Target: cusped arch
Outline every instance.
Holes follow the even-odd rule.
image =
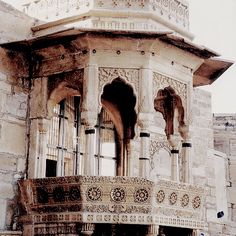
[[[154,109],[159,112],[161,112],[166,123],[165,132],[168,139],[170,138],[170,136],[174,134],[176,129],[177,128],[181,136],[184,137],[184,133],[181,131],[185,130],[182,128],[185,127],[185,113],[181,98],[180,96],[176,94],[175,90],[170,86],[169,86],[162,89],[160,89],[157,93],[156,97],[154,101]],[[177,124],[175,122],[176,117],[177,119]],[[178,127],[175,127],[175,125],[178,125]]]
[[[103,89],[103,93],[101,95],[101,103],[110,116],[115,126],[119,136],[122,139],[126,139],[128,140],[134,138],[135,134],[135,126],[137,119],[137,114],[135,110],[136,102],[136,97],[133,90],[132,86],[127,83],[123,79],[118,77],[114,79],[111,83],[106,84]]]
[[[138,94],[139,79],[139,71],[138,69],[120,68],[106,68],[101,67],[100,69],[99,67],[99,95],[98,99],[99,103],[99,108],[101,111],[102,105],[101,95],[103,94],[104,88],[107,84],[111,84],[112,82],[118,78],[124,81],[124,83],[131,87],[132,88],[134,93],[137,94]],[[137,114],[138,112],[138,96],[136,96],[136,101],[135,108],[134,108]]]

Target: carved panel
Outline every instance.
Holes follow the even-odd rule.
[[[37,225],[43,224],[64,223],[104,223],[147,224],[159,223],[163,221],[168,225],[184,227],[188,226],[194,228],[203,225],[203,213],[204,189],[196,186],[192,186],[187,184],[161,180],[155,183],[142,178],[126,177],[100,177],[75,176],[71,177],[61,177],[40,179],[20,181],[21,197],[21,201],[27,212],[20,218],[23,223],[30,222]]]

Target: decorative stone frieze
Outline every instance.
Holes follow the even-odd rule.
[[[108,11],[119,12],[119,15],[113,15],[113,19],[119,18],[114,23],[114,20],[109,22],[109,14],[104,14],[105,18],[99,20],[100,24],[96,23],[92,26],[113,29],[126,29],[153,30],[157,30],[158,24],[153,23],[149,24],[143,20],[140,23],[140,16],[136,23],[135,21],[131,24],[127,18],[125,21],[120,16],[125,10],[129,9],[129,14],[135,17],[137,12],[143,19],[148,13],[153,20],[161,19],[160,22],[167,22],[187,31],[189,30],[189,6],[187,1],[181,0],[182,1],[174,0],[104,0],[67,0],[63,1],[53,0],[42,0],[38,1],[33,1],[24,5],[23,10],[25,13],[45,21],[51,21],[73,16],[84,14],[91,16],[96,16],[96,12],[101,11]]]
[[[160,180],[156,183],[147,180],[142,178],[128,177],[116,177],[74,176],[72,177],[63,177],[27,180],[19,182],[21,193],[21,203],[25,210],[26,214],[21,217],[20,221],[39,225],[43,224],[64,223],[106,223],[145,224],[158,224],[165,222],[165,225],[196,228],[204,226],[203,217],[204,189],[203,188],[175,182]]]

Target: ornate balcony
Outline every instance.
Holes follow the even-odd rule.
[[[155,183],[142,178],[128,177],[114,177],[75,176],[71,177],[63,177],[23,180],[19,182],[21,197],[21,203],[23,207],[23,213],[20,219],[23,224],[32,225],[36,233],[39,228],[48,224],[59,223],[95,223],[118,224],[128,224],[151,225],[153,224],[175,226],[189,228],[204,228],[203,206],[205,197],[203,188],[175,182],[161,180]]]
[[[187,32],[189,29],[189,6],[187,0],[109,0],[36,0],[24,5],[23,9],[25,13],[44,21],[53,21],[68,18],[71,22],[75,17],[76,20],[80,19],[80,23],[77,22],[76,26],[89,28],[104,29],[129,30],[143,30],[147,31],[160,30],[165,30],[170,29],[179,33]]]

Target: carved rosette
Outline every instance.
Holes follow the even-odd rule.
[[[135,108],[137,109],[137,105],[139,104],[138,100],[139,80],[139,70],[137,69],[117,68],[105,68],[101,67],[100,69],[99,67],[99,98],[100,104],[101,106],[101,102],[100,99],[103,92],[103,89],[106,84],[110,84],[114,79],[119,78],[123,79],[125,82],[132,86],[133,89],[136,95],[136,99],[137,99]]]
[[[102,193],[100,188],[98,187],[92,187],[88,188],[86,195],[88,200],[91,201],[96,201],[101,200]]]
[[[194,209],[196,209],[200,208],[201,204],[201,198],[198,196],[197,196],[193,199],[192,204]]]
[[[162,203],[164,201],[165,197],[165,192],[163,190],[159,190],[156,196],[156,199],[158,203]]]
[[[111,191],[111,200],[115,202],[120,202],[124,200],[125,200],[125,190],[123,188],[119,187],[115,188],[114,187]]]
[[[144,188],[139,188],[141,189],[137,189],[134,194],[134,202],[140,203],[144,203],[148,201],[149,197],[149,192],[148,190]]]
[[[178,197],[178,195],[174,192],[172,192],[169,197],[169,201],[171,205],[172,205],[176,204]]]
[[[181,206],[184,207],[188,206],[189,202],[189,195],[188,194],[184,194],[181,200]]]

